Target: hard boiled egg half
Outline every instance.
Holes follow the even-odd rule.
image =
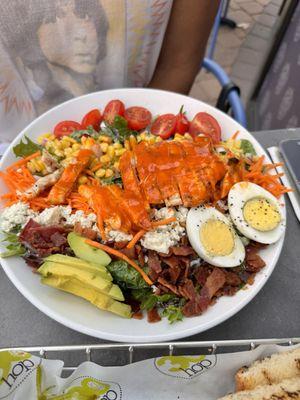
[[[241,240],[236,233],[231,223],[227,217],[213,207],[207,207],[202,206],[190,209],[187,216],[186,227],[189,240],[193,248],[200,257],[210,264],[219,267],[235,267],[239,265],[244,261],[245,255],[245,249]]]
[[[260,186],[250,182],[239,182],[234,185],[229,192],[228,197],[228,205],[231,218],[238,230],[246,237],[260,243],[269,244],[273,243],[279,240],[283,233],[285,228],[285,214],[283,208],[275,197],[271,193]]]

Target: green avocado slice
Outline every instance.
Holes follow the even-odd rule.
[[[52,275],[42,278],[42,283],[47,285],[67,292],[83,298],[87,300],[97,307],[101,309],[109,311],[125,318],[131,318],[131,307],[128,305],[115,300],[108,295],[97,291],[86,286],[82,285],[82,283],[76,279],[72,279],[54,276]]]
[[[111,258],[107,253],[100,249],[95,248],[91,246],[85,242],[86,238],[80,236],[74,232],[69,232],[67,239],[70,246],[73,251],[78,258],[97,264],[104,266],[107,266],[111,262]]]
[[[104,279],[110,281],[114,280],[113,279],[109,271],[103,266],[102,265],[88,262],[75,257],[66,256],[61,254],[53,254],[44,259],[45,262],[49,262],[62,264],[72,266],[72,267],[88,271],[97,275],[98,275]]]

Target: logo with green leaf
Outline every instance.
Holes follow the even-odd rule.
[[[101,381],[95,378],[91,377],[77,377],[76,381],[80,380],[80,383],[73,386],[65,391],[64,395],[72,396],[70,398],[104,400],[122,400],[122,392],[121,388],[119,384],[114,382]]]
[[[20,351],[2,351],[0,354],[0,386],[4,385],[7,389],[11,389],[15,382],[21,377],[22,377],[30,371],[36,368],[36,366],[29,353],[24,352]]]
[[[192,379],[206,372],[210,369],[214,367],[216,363],[216,355],[210,356],[201,355],[199,356],[166,356],[155,359],[154,362],[155,368],[160,372],[166,375],[173,377],[185,379]]]

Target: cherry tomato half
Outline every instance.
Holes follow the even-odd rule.
[[[84,116],[81,122],[82,127],[83,129],[87,129],[90,125],[91,126],[97,131],[101,130],[100,129],[100,124],[102,120],[102,116],[100,111],[97,109],[93,109]]]
[[[175,131],[176,123],[177,119],[175,115],[173,114],[166,114],[159,116],[154,122],[151,128],[151,133],[155,135],[159,136],[164,139],[168,139]]]
[[[123,116],[125,111],[125,106],[123,102],[119,100],[111,100],[106,106],[104,110],[103,117],[104,121],[109,122],[107,123],[112,124],[114,121],[115,116],[120,115],[118,116]]]
[[[181,134],[183,134],[189,131],[189,126],[190,124],[187,118],[184,113],[178,113],[176,117],[176,123],[175,132]]]
[[[140,130],[145,128],[150,124],[152,116],[150,112],[146,108],[142,107],[134,106],[136,107],[130,107],[125,110],[124,116],[128,123],[129,128],[135,130]]]
[[[192,136],[196,136],[199,134],[203,134],[208,137],[210,137],[214,144],[220,142],[221,138],[221,129],[219,124],[215,118],[209,114],[204,112],[198,112],[193,119],[190,124],[189,132]]]
[[[58,138],[62,137],[63,136],[67,136],[73,133],[74,130],[78,130],[82,129],[82,125],[74,121],[62,121],[55,126],[54,131],[54,135]]]

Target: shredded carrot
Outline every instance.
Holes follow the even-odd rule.
[[[176,217],[171,217],[157,221],[152,222],[152,226],[159,226],[166,225],[170,223],[175,222],[177,220]]]
[[[238,136],[240,133],[240,131],[236,131],[231,137],[232,140],[236,140]]]
[[[14,194],[12,193],[7,193],[0,196],[1,201],[2,199],[4,200],[8,199],[12,199],[14,196]]]
[[[281,165],[281,163],[273,164],[263,164],[264,156],[260,156],[255,162],[250,161],[250,166],[248,171],[245,164],[243,166],[242,178],[243,180],[252,182],[257,184],[272,193],[275,197],[279,197],[283,194],[289,192],[291,189],[284,187],[281,183],[279,179],[284,174],[269,174],[268,171]]]
[[[35,182],[34,178],[24,165],[23,167],[17,170],[12,169],[10,170],[6,169],[6,171],[2,171],[0,172],[0,176],[3,180],[11,192],[16,192],[17,190],[21,191],[25,191]]]
[[[129,243],[128,243],[126,247],[129,249],[133,248],[134,246],[146,232],[145,230],[140,230],[140,231],[136,233]]]
[[[100,183],[97,179],[90,177],[88,178],[92,186],[100,186]]]
[[[106,240],[106,234],[105,234],[103,218],[102,217],[101,212],[97,212],[97,223],[100,233],[100,237],[101,235],[102,240]]]
[[[85,214],[88,214],[92,212],[91,208],[89,207],[88,203],[85,198],[78,193],[76,192],[71,192],[68,199],[68,203],[71,207],[72,209],[79,210],[83,211]]]
[[[90,245],[94,247],[98,248],[106,252],[124,260],[139,272],[145,281],[148,285],[152,285],[153,283],[148,276],[135,262],[130,259],[124,254],[117,250],[110,247],[91,240],[86,238],[85,242]]]
[[[11,193],[7,193],[0,196],[0,200],[4,202],[5,203],[5,207],[7,207],[15,203],[19,200],[16,194],[9,192]]]
[[[94,175],[94,174],[91,170],[87,169],[84,171],[87,175],[88,175],[93,177]]]
[[[38,211],[43,210],[49,207],[49,203],[45,197],[35,197],[37,198],[30,199],[29,202],[30,206],[33,210]]]
[[[100,168],[101,168],[102,164],[100,161],[99,163],[97,163],[92,169],[91,167],[91,171],[95,172],[96,171]]]
[[[275,168],[280,167],[284,165],[282,162],[277,162],[279,163],[269,164],[264,165],[264,170],[266,171],[271,170]]]
[[[39,151],[36,152],[22,159],[15,162],[8,167],[7,170],[15,169],[20,167],[21,166],[25,164],[29,161],[41,155],[41,152]]]

